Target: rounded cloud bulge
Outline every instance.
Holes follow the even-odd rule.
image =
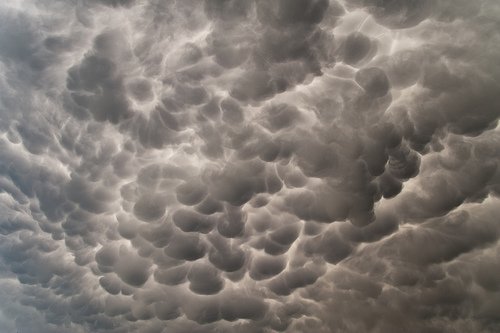
[[[341,332],[350,333],[499,332],[500,258],[500,132],[497,125],[500,114],[500,29],[500,4],[492,0],[399,0],[89,0],[75,1],[25,0],[0,3],[0,314],[0,332],[80,333]]]

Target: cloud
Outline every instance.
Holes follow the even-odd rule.
[[[280,0],[276,1],[213,0],[197,1],[93,0],[77,2],[30,0],[0,4],[0,306],[0,330],[24,332],[152,332],[473,332],[498,333],[500,229],[497,222],[500,188],[498,119],[500,115],[498,48],[500,8],[495,1]]]

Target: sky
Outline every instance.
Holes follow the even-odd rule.
[[[0,3],[0,332],[37,333],[272,333],[276,332],[355,333],[500,333],[500,126],[500,1],[494,0],[13,0]]]

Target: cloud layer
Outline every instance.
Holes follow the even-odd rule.
[[[114,332],[176,333],[187,332],[398,332],[491,333],[500,331],[500,221],[500,132],[496,127],[500,112],[500,6],[497,1],[259,0],[85,0],[79,1],[17,0],[0,5],[0,295],[0,331],[55,333]]]

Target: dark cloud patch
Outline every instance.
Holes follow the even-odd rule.
[[[204,264],[199,264],[195,263],[190,269],[187,276],[190,283],[189,287],[191,291],[192,291],[198,294],[207,295],[215,294],[222,290],[224,285],[224,281],[220,278],[219,273],[217,269],[210,265]]]
[[[173,214],[172,219],[176,226],[180,228],[183,232],[192,232],[207,233],[211,231],[215,226],[216,222],[214,218],[208,217],[190,210],[184,209],[180,209]]]
[[[498,231],[485,216],[477,216],[475,221],[481,221],[474,225],[470,220],[469,212],[457,212],[444,218],[432,220],[428,222],[419,230],[405,232],[400,235],[401,241],[406,244],[401,244],[399,252],[402,257],[411,262],[418,264],[424,264],[437,263],[445,261],[449,261],[457,257],[461,254],[466,253],[472,250],[477,246],[481,246],[496,240]],[[402,241],[407,238],[413,238],[412,241]],[[420,251],[413,250],[413,247],[419,247]],[[429,232],[437,229],[440,232]],[[389,247],[391,242],[387,242]],[[399,237],[394,239],[395,242]]]
[[[210,197],[206,197],[205,199],[196,206],[196,210],[201,213],[206,215],[210,215],[223,210],[223,204],[218,201]]]
[[[219,236],[219,237],[211,236],[210,241],[213,246],[210,251],[208,256],[209,260],[214,266],[223,271],[230,272],[234,272],[240,270],[244,265],[246,260],[246,256],[244,251],[238,247],[230,244],[227,240]]]
[[[263,180],[264,164],[257,162],[251,161],[247,163],[232,165],[228,165],[222,170],[214,172],[209,184],[209,190],[215,198],[225,201],[234,206],[239,206],[250,200],[255,193],[264,192],[265,190]]]
[[[247,37],[245,33],[237,30],[230,34],[215,30],[207,39],[208,42],[214,55],[214,61],[219,65],[227,69],[235,68],[245,63],[249,57],[249,53],[252,48],[252,40],[241,42]],[[219,27],[222,31],[224,28],[224,24]]]
[[[0,17],[2,22],[1,26],[0,43],[1,48],[0,55],[2,62],[10,67],[10,70],[16,72],[16,82],[24,81],[26,85],[38,85],[45,71],[49,69],[54,64],[57,59],[58,52],[52,54],[45,49],[41,34],[37,32],[43,28],[41,22],[31,13],[24,11],[20,8],[7,6],[3,8]],[[54,22],[45,23],[50,27]]]
[[[123,281],[132,286],[141,286],[148,280],[150,273],[149,271],[150,265],[149,261],[133,255],[128,255],[124,254],[117,263],[115,269],[117,274]]]
[[[493,259],[495,258],[487,257],[481,259],[477,265],[477,269],[475,272],[475,279],[481,287],[488,291],[496,292],[499,290],[500,284],[496,277],[499,270],[498,263]]]
[[[253,296],[240,295],[236,294],[231,294],[229,293],[224,295],[223,302],[221,306],[221,314],[224,319],[228,321],[233,321],[239,319],[259,320],[263,318],[265,314],[268,309],[268,305],[261,299],[257,297]]]
[[[320,276],[323,275],[324,271],[321,267],[310,266],[306,266],[282,273],[276,278],[272,279],[269,283],[269,288],[274,292],[279,295],[289,295],[297,289],[302,288],[315,283]]]
[[[290,2],[284,1],[279,1],[275,3],[269,4],[264,1],[259,1],[257,9],[260,20],[271,25],[291,25],[302,24],[311,25],[319,23],[323,18],[323,16],[328,7],[328,1],[322,0],[307,1],[303,0],[294,0]]]
[[[329,231],[308,241],[305,251],[307,252],[318,253],[322,255],[327,262],[334,264],[336,264],[347,257],[352,252],[352,246],[347,242],[340,237],[335,231]]]
[[[170,300],[166,302],[157,302],[154,307],[155,311],[156,317],[161,320],[171,320],[176,318],[180,316],[180,312],[177,305],[173,302]]]
[[[169,243],[165,248],[165,254],[175,259],[193,261],[203,257],[206,251],[206,245],[204,241],[196,234],[188,234],[180,233],[175,235]]]
[[[348,35],[345,40],[343,46],[343,52],[342,59],[344,63],[351,64],[355,64],[359,62],[369,55],[374,48],[375,47],[369,37],[361,33],[356,32]]]
[[[110,246],[106,246],[102,248],[96,253],[96,261],[99,265],[104,266],[112,266],[117,262],[119,255],[119,251],[116,247]]]
[[[360,70],[356,73],[355,79],[358,84],[366,91],[366,93],[375,97],[380,97],[386,95],[390,87],[389,82],[386,75],[381,69],[373,67],[374,68],[364,68]]]
[[[262,255],[264,256],[254,257],[250,271],[250,276],[255,280],[260,280],[267,279],[276,275],[280,273],[286,267],[286,263],[283,257],[278,257],[266,255]]]
[[[134,4],[135,0],[91,0],[99,3],[101,3],[108,6],[129,6],[133,4]]]
[[[373,15],[378,22],[392,29],[402,29],[412,27],[419,24],[419,23],[427,18],[432,12],[434,1],[415,1],[411,0],[405,1],[398,1],[384,0],[380,1],[376,0],[363,0],[359,1],[355,1],[352,3],[365,7],[369,13]]]
[[[120,281],[115,278],[108,276],[106,276],[99,279],[99,282],[102,288],[104,288],[109,294],[113,295],[117,295],[121,290]]]
[[[230,205],[226,205],[224,215],[222,215],[217,224],[217,230],[219,234],[225,237],[230,238],[241,236],[243,233],[245,228],[245,224],[247,217],[246,213],[235,207]]]
[[[262,101],[267,99],[278,93],[283,92],[287,89],[288,85],[286,81],[273,78],[266,72],[261,70],[254,70],[247,73],[235,83],[234,87],[231,89],[230,94],[235,99],[245,102],[253,100]]]
[[[193,301],[186,305],[185,309],[183,309],[188,319],[192,320],[200,324],[206,324],[215,322],[221,319],[220,308],[220,304],[217,298],[213,297],[208,298],[204,298],[199,300]]]
[[[177,285],[182,283],[186,281],[187,275],[190,267],[186,265],[179,265],[181,266],[176,266],[166,269],[159,270],[155,271],[154,276],[155,280],[161,284],[170,285]]]
[[[83,209],[92,213],[102,213],[107,209],[110,201],[113,200],[113,195],[106,189],[80,177],[75,175],[75,177],[67,184],[67,194],[68,198],[79,205]]]
[[[237,102],[232,99],[225,99],[221,101],[221,105],[220,105],[222,112],[222,120],[228,123],[229,124],[236,124],[240,123],[244,121],[244,116],[242,108],[241,108]]]
[[[264,125],[268,128],[273,132],[295,125],[300,119],[300,114],[296,107],[290,105],[284,104],[277,105],[270,105],[264,112],[265,117],[265,121]]]
[[[140,102],[146,102],[151,100],[154,98],[152,90],[152,87],[150,82],[144,79],[136,79],[127,84],[127,88],[131,95],[134,99]]]
[[[144,221],[151,221],[156,220],[160,218],[164,215],[166,208],[165,201],[161,197],[153,195],[145,195],[140,197],[138,201],[134,204],[134,214],[140,219]]]
[[[270,239],[280,244],[287,245],[288,245],[294,242],[297,238],[299,234],[300,229],[298,225],[296,224],[292,224],[288,225],[285,225],[270,233],[269,236]]]
[[[397,179],[403,180],[411,178],[418,174],[420,163],[420,159],[419,154],[406,147],[402,146],[392,150],[389,153],[389,158],[387,162],[387,173]]]
[[[395,215],[381,210],[375,210],[375,220],[368,225],[361,228],[354,225],[344,224],[340,227],[340,231],[346,239],[356,242],[370,242],[377,241],[384,237],[393,233],[398,229],[399,223]]]
[[[245,1],[237,0],[206,0],[204,3],[204,8],[205,12],[208,17],[213,18],[225,20],[234,20],[240,18],[245,18],[249,12],[252,7],[252,4]]]
[[[378,178],[379,182],[379,186],[380,192],[384,198],[390,198],[395,196],[401,192],[402,188],[402,184],[399,180],[392,176],[387,173],[385,173]]]
[[[68,72],[67,87],[71,92],[71,97],[73,101],[77,106],[86,110],[98,121],[109,121],[113,123],[117,123],[130,117],[131,113],[124,89],[123,82],[117,71],[117,65],[110,59],[97,55],[87,55],[79,66],[70,68]]]
[[[380,295],[382,290],[382,286],[375,283],[365,276],[353,274],[353,273],[345,271],[339,271],[334,273],[333,281],[337,288],[344,290],[353,290],[360,293],[364,296],[372,298],[376,298]]]
[[[194,181],[190,181],[183,184],[179,185],[176,189],[177,200],[181,203],[187,205],[195,205],[201,202],[205,197],[207,192],[203,183]]]
[[[206,92],[203,87],[195,86],[184,84],[178,84],[175,88],[175,93],[174,97],[178,102],[183,103],[189,105],[200,105],[207,101],[208,97]]]

